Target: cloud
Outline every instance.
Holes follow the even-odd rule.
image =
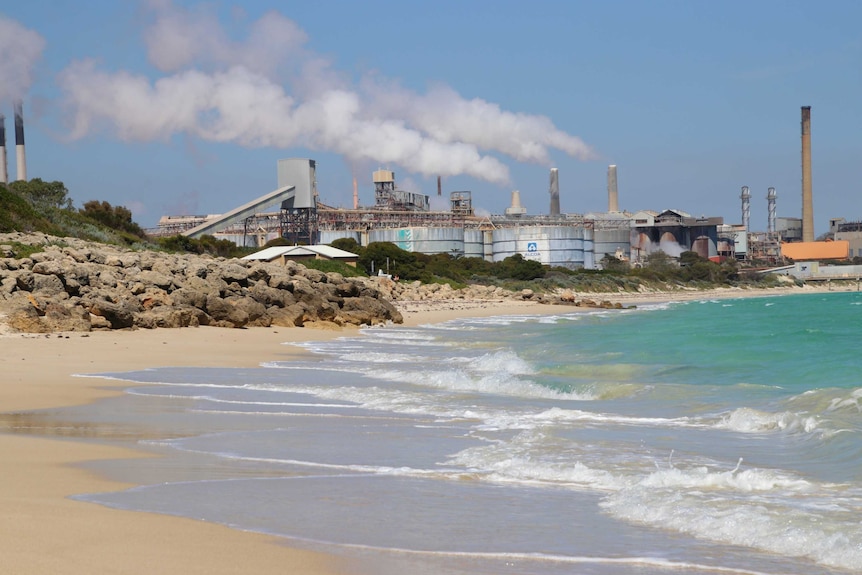
[[[45,40],[37,33],[24,27],[15,21],[0,15],[0,104],[7,103],[22,98],[30,87],[33,81],[35,65],[40,58],[45,45]]]
[[[584,160],[595,159],[596,153],[580,139],[557,129],[549,118],[542,116],[508,112],[497,105],[478,98],[466,100],[448,86],[438,86],[423,96],[403,89],[391,82],[380,84],[365,82],[365,88],[374,95],[373,100],[381,113],[397,114],[409,119],[411,123],[439,141],[445,142],[462,141],[471,142],[483,149],[498,151],[520,161],[551,165],[550,149],[558,149],[573,157]]]
[[[173,6],[171,2],[160,0],[149,3],[155,15],[154,22],[144,33],[149,60],[162,72],[176,72],[191,66],[198,66],[207,69],[220,69],[225,67],[240,66],[261,74],[270,75],[276,72],[284,62],[292,57],[303,58],[303,46],[307,41],[307,35],[295,22],[274,11],[268,13],[248,27],[247,40],[243,43],[232,41],[225,32],[211,6],[203,5],[186,10]]]
[[[492,154],[501,154],[516,160],[549,165],[552,149],[580,159],[592,158],[592,151],[583,141],[556,128],[548,117],[506,111],[483,99],[465,99],[445,85],[420,95],[378,77],[368,77],[355,87],[323,57],[306,48],[307,36],[296,23],[274,11],[253,22],[241,24],[248,37],[243,43],[230,38],[213,11],[205,7],[187,9],[175,7],[169,0],[150,0],[155,19],[144,35],[151,63],[161,72],[155,81],[140,73],[102,71],[93,60],[73,62],[58,78],[69,114],[71,138],[81,138],[103,130],[125,141],[167,140],[181,133],[208,141],[232,143],[250,147],[303,148],[340,154],[353,165],[373,162],[428,176],[466,175],[502,185],[510,182],[508,166]]]

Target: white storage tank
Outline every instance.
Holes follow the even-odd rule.
[[[368,231],[368,242],[390,242],[395,244],[404,251],[428,254],[445,253],[461,255],[465,252],[464,229],[459,227],[413,227],[415,228],[376,229]]]
[[[626,259],[631,259],[631,227],[623,227],[625,228],[603,229],[597,229],[593,231],[593,250],[595,261],[600,262],[607,255],[616,257],[618,249]]]
[[[485,254],[484,239],[484,231],[477,229],[464,229],[464,257],[484,258]]]
[[[592,235],[587,236],[587,230],[581,226],[522,226],[507,228],[500,228],[493,230],[493,261],[501,261],[518,253],[525,259],[538,261],[544,265],[574,269],[581,268],[593,263],[592,250]],[[586,252],[587,248],[590,252],[588,258]]]
[[[361,246],[361,233],[357,231],[347,230],[325,230],[319,232],[319,238],[318,243],[320,244],[327,245],[338,239],[345,238],[349,238],[355,240]]]

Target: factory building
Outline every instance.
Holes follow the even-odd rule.
[[[857,258],[862,258],[862,222],[856,221],[852,222],[848,222],[843,218],[835,218],[830,221],[830,231],[835,241],[846,241],[848,245],[848,256],[850,259]]]
[[[717,260],[719,256],[718,226],[723,225],[723,217],[706,217],[696,218],[680,210],[666,210],[657,214],[653,212],[640,212],[635,214],[634,223],[631,229],[631,243],[635,261],[658,249],[672,256],[676,256],[685,251],[693,251],[702,257]]]

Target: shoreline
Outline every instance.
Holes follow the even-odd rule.
[[[403,317],[405,326],[414,326],[437,323],[465,317],[487,317],[503,315],[553,315],[559,313],[573,313],[594,311],[609,308],[581,306],[566,304],[550,304],[527,300],[473,300],[445,300],[397,301],[393,302]],[[608,301],[621,304],[625,307],[670,302],[762,297],[827,293],[853,292],[858,291],[854,282],[845,284],[824,286],[786,286],[766,288],[718,288],[703,290],[681,289],[677,291],[596,293],[577,292],[577,300]]]
[[[84,469],[81,463],[94,460],[152,457],[144,451],[101,444],[63,431],[63,439],[35,436],[32,431],[16,429],[22,412],[84,404],[124,392],[106,380],[72,376],[78,374],[133,370],[161,366],[257,366],[261,361],[302,356],[305,350],[281,344],[290,341],[323,340],[350,333],[308,328],[255,328],[244,330],[197,328],[11,336],[2,337],[4,353],[0,359],[4,380],[0,387],[0,404],[3,408],[0,442],[0,456],[4,461],[4,472],[0,477],[0,505],[4,510],[0,523],[0,567],[7,573],[50,574],[62,573],[191,574],[277,573],[288,572],[315,574],[355,573],[337,556],[294,548],[279,538],[186,518],[112,509],[68,498],[75,494],[126,489],[134,485],[112,481]]]
[[[0,478],[0,503],[6,512],[0,520],[0,563],[7,571],[33,574],[118,572],[141,575],[154,571],[153,558],[157,557],[160,573],[299,572],[309,574],[361,573],[361,566],[335,555],[296,549],[282,539],[185,518],[111,509],[68,498],[74,494],[125,489],[132,485],[109,480],[87,471],[80,464],[91,460],[151,457],[141,450],[104,445],[64,432],[63,439],[36,436],[33,429],[22,429],[21,412],[86,404],[124,392],[106,380],[76,377],[72,374],[118,372],[166,366],[215,367],[255,367],[265,361],[304,357],[309,352],[284,343],[325,340],[358,334],[358,329],[270,328],[235,329],[200,327],[192,328],[78,333],[4,335],[2,339],[5,348],[0,363],[5,379],[0,385],[0,403],[3,407],[0,446],[6,472]],[[594,311],[594,308],[511,300],[449,300],[396,303],[408,327],[445,322],[456,318],[510,315],[551,315]],[[828,288],[787,287],[750,290],[735,289],[626,294],[578,294],[581,299],[620,301],[625,306],[659,302],[853,291]]]

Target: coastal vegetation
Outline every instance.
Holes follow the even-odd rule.
[[[565,289],[578,292],[628,292],[670,290],[685,288],[705,289],[728,286],[772,287],[779,281],[775,276],[748,273],[732,260],[726,260],[720,263],[706,259],[691,251],[683,252],[678,259],[659,251],[650,254],[642,265],[633,266],[610,255],[604,256],[601,269],[573,269],[546,266],[517,254],[496,262],[489,262],[481,258],[468,258],[455,254],[439,254],[429,255],[404,251],[393,243],[383,242],[371,243],[365,248],[350,237],[332,242],[333,246],[359,255],[357,266],[371,276],[380,270],[401,280],[448,284],[455,289],[476,284],[514,290],[530,289],[540,293],[548,293]]]
[[[254,251],[247,248],[239,248],[232,242],[210,236],[194,239],[179,235],[156,239],[148,238],[141,226],[132,220],[132,211],[124,206],[115,206],[105,201],[94,200],[86,201],[80,209],[75,208],[64,183],[59,181],[47,182],[37,178],[27,181],[15,181],[5,185],[0,182],[0,233],[16,232],[38,232],[57,237],[69,237],[111,245],[166,251],[176,253],[206,254],[224,257],[240,257]],[[36,248],[29,245],[16,246],[16,253],[25,253]]]

